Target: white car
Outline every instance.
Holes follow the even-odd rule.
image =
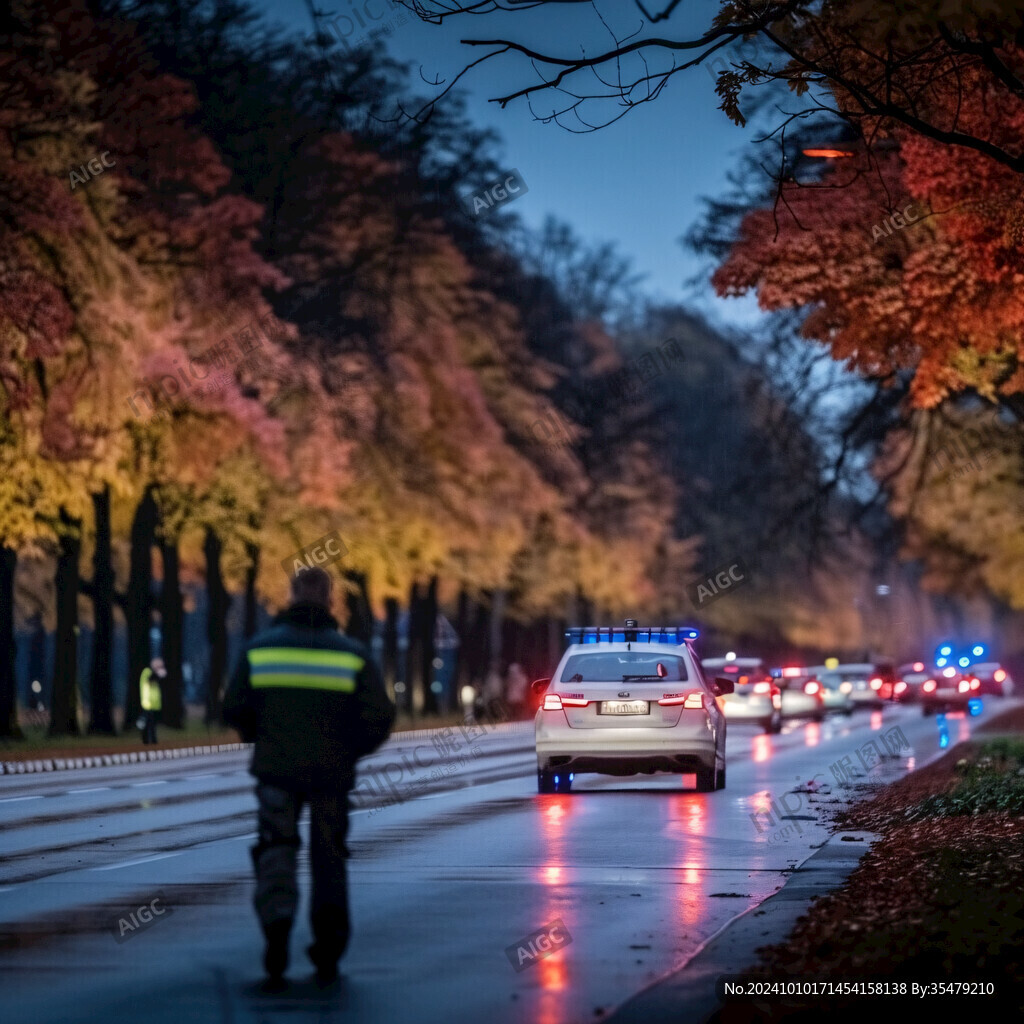
[[[727,679],[718,683],[706,679],[691,644],[699,635],[695,629],[638,627],[635,620],[626,620],[626,627],[572,628],[565,633],[571,642],[551,678],[534,681],[533,689],[544,697],[535,719],[535,730],[539,793],[568,792],[577,773],[595,773],[619,776],[663,772],[696,775],[698,793],[725,788],[725,718],[718,699],[733,688]]]
[[[855,707],[851,694],[853,689],[853,683],[844,679],[842,674],[823,665],[810,667],[806,670],[822,684],[822,694],[826,712],[834,712],[841,713],[847,716],[851,715]]]
[[[824,721],[827,709],[825,704],[824,687],[815,674],[805,667],[786,667],[772,672],[781,691],[782,697],[782,718],[803,718],[818,722]]]
[[[761,658],[738,657],[731,652],[724,657],[701,660],[704,670],[710,674],[719,675],[734,682],[734,691],[723,698],[723,709],[728,720],[757,723],[766,733],[779,733],[782,727],[782,695],[780,686],[769,675]]]

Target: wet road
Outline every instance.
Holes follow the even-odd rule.
[[[350,889],[355,929],[339,992],[322,994],[309,983],[306,920],[293,933],[291,988],[280,996],[259,995],[261,942],[249,901],[255,803],[243,753],[0,779],[0,989],[4,1024],[92,1021],[201,1022],[358,1021],[362,1024],[437,1022],[592,1022],[683,961],[731,919],[772,894],[828,834],[820,820],[867,783],[895,778],[939,752],[939,730],[917,708],[892,708],[814,723],[787,722],[781,735],[763,736],[753,726],[729,725],[727,790],[697,795],[672,776],[578,777],[572,794],[537,795],[531,722],[494,727],[473,735],[404,734],[363,763],[350,834]],[[551,955],[534,961],[527,938],[557,919],[572,941]],[[969,737],[971,725],[993,715],[988,706],[980,719],[949,718],[950,743]],[[304,853],[300,861],[304,916],[309,877]]]

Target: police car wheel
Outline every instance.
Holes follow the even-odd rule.
[[[696,772],[696,791],[699,793],[706,793],[714,791],[718,788],[717,781],[717,770],[713,767],[711,768],[699,768]]]
[[[724,765],[718,772],[718,779],[716,789],[723,790],[726,788],[726,769]]]
[[[554,774],[550,772],[542,770],[538,770],[538,792],[543,794],[548,793],[555,793],[556,789],[554,779]]]

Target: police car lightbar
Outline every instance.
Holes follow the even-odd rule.
[[[564,632],[570,643],[581,644],[636,642],[665,643],[681,644],[698,639],[700,635],[697,629],[690,627],[640,627],[632,620],[627,620],[627,627],[602,627],[598,626],[580,627],[571,627]]]

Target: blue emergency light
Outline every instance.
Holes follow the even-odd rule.
[[[698,639],[700,634],[697,629],[690,627],[639,627],[634,620],[627,620],[626,628],[606,626],[570,627],[564,634],[571,644],[617,643],[632,642],[681,644]]]

